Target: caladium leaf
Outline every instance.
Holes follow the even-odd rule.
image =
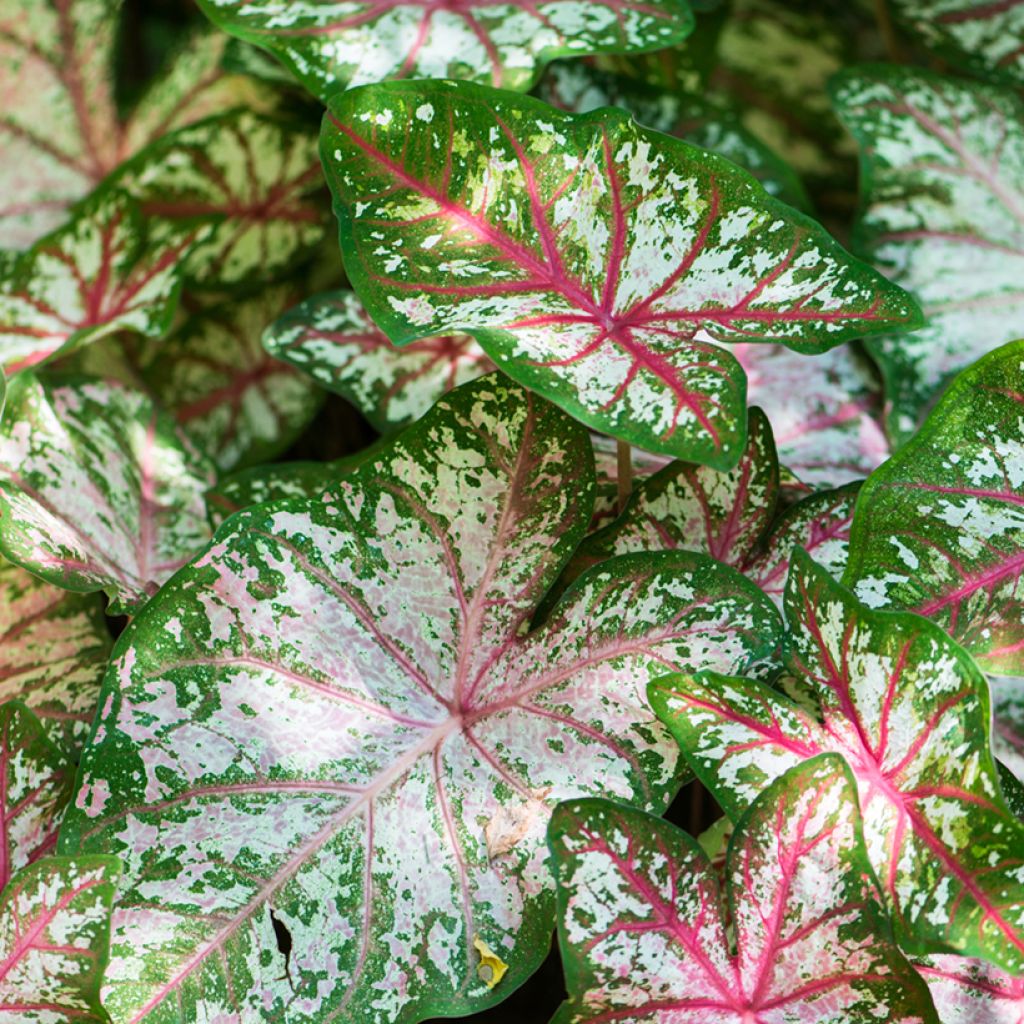
[[[791,506],[780,516],[763,542],[761,551],[744,565],[744,572],[770,596],[781,603],[794,550],[802,549],[837,580],[841,578],[846,567],[855,505],[860,484],[856,482],[837,489],[808,495]]]
[[[81,592],[104,590],[112,600],[112,612],[135,610],[204,545],[209,536],[203,493],[213,482],[212,467],[183,439],[166,413],[159,412],[147,396],[111,382],[90,381],[44,384],[26,372],[9,383],[7,406],[0,429],[0,550],[8,558],[58,586]]]
[[[893,7],[898,17],[952,62],[962,64],[975,71],[1005,79],[1018,86],[1024,84],[1024,3],[1020,0],[893,0]]]
[[[726,469],[737,463],[744,443],[744,381],[738,363],[725,349],[695,337],[700,330],[716,341],[777,340],[802,351],[822,351],[853,335],[917,323],[918,311],[911,299],[846,254],[819,226],[771,198],[748,175],[721,158],[638,126],[624,112],[607,109],[584,115],[563,114],[535,100],[465,83],[388,83],[334,96],[322,135],[323,158],[336,203],[347,272],[373,318],[397,344],[463,329],[473,334],[500,368],[598,430],[651,450]]]
[[[134,202],[118,190],[106,188],[81,205],[71,223],[38,242],[30,251],[21,256],[0,283],[0,363],[9,373],[66,353],[122,329],[154,337],[165,333],[174,315],[182,283],[179,263],[212,231],[211,225],[189,220],[176,225],[157,225],[143,220]]]
[[[65,592],[0,559],[0,701],[21,700],[40,718],[52,740],[73,751],[82,740],[96,709],[100,685],[112,643],[97,598]]]
[[[118,875],[116,858],[102,857],[48,857],[20,871],[0,896],[0,1019],[11,1024],[76,1021],[103,1024],[110,1019],[100,1003],[100,990],[108,953],[110,908]]]
[[[1024,975],[1016,974],[1012,975],[982,961],[951,955],[937,955],[916,962],[918,972],[926,982],[942,1024],[1018,1024],[1024,1014]]]
[[[890,435],[906,440],[952,376],[990,349],[1024,334],[1024,106],[1011,91],[939,76],[916,69],[870,66],[840,75],[833,89],[837,111],[862,147],[862,214],[854,236],[854,247],[919,299],[929,320],[926,328],[911,337],[869,339],[868,347],[882,368],[886,383]]]
[[[924,985],[891,938],[871,877],[853,781],[840,758],[827,755],[789,770],[757,799],[730,839],[723,887],[699,843],[669,823],[604,800],[572,801],[557,808],[550,827],[550,841],[558,885],[560,941],[570,997],[552,1024],[622,1021],[676,1024],[703,1021],[725,1024],[797,1020],[811,1024],[873,1024],[880,1020],[909,1024],[938,1023]]]
[[[355,294],[340,291],[313,296],[271,324],[264,337],[264,346],[271,355],[306,372],[321,385],[349,400],[381,434],[393,433],[420,418],[446,391],[493,370],[493,365],[475,340],[466,335],[427,338],[398,349],[375,324]]]
[[[165,408],[170,410],[187,436],[224,471],[273,458],[287,448],[310,423],[321,404],[321,394],[308,379],[264,350],[260,340],[265,329],[295,300],[295,289],[291,286],[275,286],[250,298],[228,302],[200,312],[191,318],[169,339],[160,343],[144,371],[144,379]]]
[[[1024,675],[1024,503],[1020,486],[1024,471],[1024,342],[1015,342],[991,353],[957,377],[915,437],[867,479],[858,502],[851,539],[852,553],[844,580],[868,606],[911,609],[936,621],[972,653],[988,671]]]
[[[8,701],[0,706],[0,889],[6,886],[15,872],[52,852],[56,846],[60,817],[72,794],[74,765],[65,753],[53,743],[34,714],[20,701]]]
[[[194,284],[206,287],[227,286],[279,279],[313,250],[325,235],[326,212],[320,198],[323,186],[315,136],[298,124],[243,109],[199,121],[150,145],[122,168],[115,181],[139,200],[145,214],[172,223],[199,215],[225,214],[213,236],[190,255],[184,271]]]
[[[119,1021],[205,1014],[229,1024],[280,1013],[296,1024],[333,1018],[386,1022],[464,1013],[496,1002],[540,964],[555,915],[542,840],[550,806],[567,797],[602,792],[663,808],[678,782],[676,754],[642,698],[646,682],[672,664],[745,663],[769,656],[781,626],[770,603],[735,572],[699,556],[670,553],[617,559],[580,580],[541,629],[524,635],[525,625],[590,521],[593,483],[588,436],[562,413],[519,387],[491,375],[452,393],[378,456],[319,499],[258,506],[228,520],[207,552],[167,585],[122,636],[95,741],[83,758],[83,786],[65,824],[64,850],[118,852],[127,867],[115,914],[115,959],[107,1005]],[[493,991],[479,975],[478,937],[509,971]],[[291,935],[289,981],[273,935],[275,918]]]
[[[63,222],[67,208],[91,191],[124,160],[158,136],[204,116],[239,105],[265,106],[271,101],[264,88],[242,76],[226,74],[219,65],[224,46],[223,35],[214,32],[199,34],[177,55],[167,72],[155,82],[125,123],[120,120],[114,103],[112,56],[118,25],[119,0],[6,0],[0,13],[0,76],[5,82],[4,111],[0,119],[0,148],[5,156],[0,171],[0,248],[24,249]]]
[[[1024,964],[1024,828],[1007,809],[989,747],[989,702],[986,682],[970,657],[932,623],[912,614],[873,611],[860,603],[805,556],[796,557],[787,590],[786,610],[792,631],[791,672],[819,698],[820,717],[757,681],[719,677],[676,679],[652,686],[652,702],[678,739],[692,767],[731,816],[736,817],[767,784],[788,767],[824,751],[841,752],[857,777],[869,853],[903,944],[917,952],[954,950],[1019,972]]]
[[[584,113],[607,106],[621,107],[633,115],[639,123],[653,129],[674,135],[702,148],[715,152],[750,172],[770,194],[800,210],[811,210],[810,200],[799,178],[783,159],[744,127],[738,115],[722,104],[697,93],[687,94],[678,89],[656,89],[632,79],[602,71],[579,61],[552,64],[541,84],[540,97],[552,105],[571,112]]]
[[[990,676],[989,680],[992,701],[993,721],[992,745],[994,754],[1018,780],[1024,783],[1024,677],[998,677]]]
[[[772,424],[779,460],[803,482],[815,487],[836,487],[866,476],[886,459],[890,450],[881,423],[882,406],[881,390],[867,359],[852,346],[842,346],[812,358],[777,346],[738,344],[730,348],[747,376],[748,402],[762,407]]]
[[[526,90],[533,85],[542,65],[558,56],[654,50],[680,42],[693,28],[693,18],[686,0],[594,0],[533,0],[527,3],[512,3],[507,0],[473,0],[440,6],[427,0],[359,0],[277,3],[267,0],[239,5],[235,0],[199,0],[199,6],[223,29],[271,51],[314,94],[324,99],[339,89],[398,77],[464,79],[488,83],[507,89]]]

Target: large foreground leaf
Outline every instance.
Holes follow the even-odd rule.
[[[157,337],[167,331],[176,309],[182,281],[179,264],[213,228],[190,219],[178,225],[155,225],[142,218],[134,202],[119,190],[105,189],[81,205],[71,223],[40,241],[14,263],[0,283],[0,364],[9,372],[34,365],[123,329]]]
[[[1024,84],[1024,0],[892,0],[897,14],[930,44],[955,63],[962,63],[972,70],[1006,79],[1018,86]]]
[[[83,738],[96,709],[100,685],[112,642],[97,598],[68,593],[5,561],[0,563],[0,701],[20,700],[30,707],[56,742],[73,750]]]
[[[115,858],[98,856],[73,858],[50,857],[22,870],[0,896],[0,1019],[6,1024],[41,1024],[81,1022],[103,1024],[110,1019],[100,1004],[100,988],[108,953],[110,909],[119,869]]]
[[[986,682],[969,656],[927,620],[910,614],[871,611],[805,558],[796,559],[786,597],[787,616],[793,629],[791,671],[820,701],[820,718],[760,682],[720,677],[669,680],[652,688],[652,701],[679,740],[691,764],[729,814],[735,818],[781,771],[826,750],[843,754],[857,777],[869,854],[903,942],[919,952],[955,950],[1019,972],[1024,964],[1024,828],[1006,808],[989,746],[989,702]]]
[[[841,75],[833,89],[837,111],[862,147],[862,215],[855,234],[855,247],[919,299],[929,320],[926,327],[911,337],[871,339],[867,345],[882,367],[890,410],[890,434],[901,439],[908,437],[953,375],[992,348],[1024,334],[1024,107],[1011,91],[933,75],[922,70],[871,66]]]
[[[398,349],[372,321],[357,297],[351,292],[331,292],[306,300],[271,325],[264,336],[264,346],[270,354],[304,371],[324,387],[350,400],[380,433],[391,433],[416,421],[447,391],[492,370],[493,366],[476,341],[465,335],[427,338]]]
[[[219,33],[198,34],[175,56],[166,72],[157,78],[125,121],[118,118],[113,91],[113,49],[118,30],[119,0],[5,0],[0,9],[0,78],[4,83],[4,105],[0,120],[0,197],[0,249],[24,249],[63,221],[68,206],[88,193],[124,160],[160,135],[208,115],[237,105],[266,106],[269,101],[264,88],[240,75],[226,74],[220,66],[225,40]]]
[[[468,0],[442,5],[426,0],[300,0],[238,4],[235,0],[199,0],[201,8],[222,28],[273,52],[312,92],[323,99],[341,88],[399,77],[469,79],[510,89],[529,90],[543,64],[561,55],[651,50],[678,43],[689,34],[694,22],[686,0],[530,0],[524,4],[504,0]]]
[[[320,499],[258,506],[225,522],[208,552],[170,582],[122,636],[94,746],[85,753],[78,808],[68,816],[63,849],[117,852],[127,871],[115,912],[115,957],[107,1004],[118,1021],[210,1018],[229,1024],[284,1017],[292,1024],[354,1019],[381,1024],[469,1012],[500,1000],[543,960],[555,914],[542,840],[551,805],[568,797],[604,793],[660,810],[678,783],[676,753],[644,700],[646,682],[672,665],[745,664],[770,654],[780,626],[770,603],[733,571],[698,556],[675,554],[618,559],[578,581],[541,629],[525,634],[526,624],[591,519],[593,474],[587,433],[544,401],[493,375],[459,389],[395,442]],[[493,992],[479,972],[478,938],[510,967]],[[290,937],[287,961],[274,939],[281,927]]]
[[[500,369],[559,404],[588,425],[642,447],[726,469],[736,463],[744,438],[744,378],[736,359],[723,348],[697,338],[698,331],[717,341],[776,340],[806,352],[822,351],[852,336],[917,323],[918,309],[908,297],[844,252],[818,225],[770,198],[750,177],[727,161],[638,126],[619,110],[567,115],[536,101],[469,84],[392,83],[334,96],[322,135],[324,161],[336,201],[346,267],[370,314],[397,344],[458,329],[472,332]]]
[[[157,411],[147,396],[110,382],[86,381],[44,385],[28,372],[11,381],[0,431],[0,550],[8,558],[58,586],[81,592],[104,590],[112,600],[114,611],[130,611],[142,605],[171,575],[203,546],[209,535],[202,494],[213,483],[211,466],[179,436],[168,414]]]
[[[858,501],[851,541],[852,553],[844,580],[871,607],[908,608],[935,620],[974,655],[989,672],[1024,674],[1024,436],[1024,342],[1015,342],[988,355],[956,378],[919,432],[866,481]]]
[[[601,799],[563,803],[551,820],[550,839],[559,891],[559,934],[570,997],[554,1024],[619,1021],[659,1024],[749,1024],[772,1021],[799,1021],[803,1024],[856,1024],[938,1022],[924,986],[892,940],[872,882],[853,782],[840,758],[826,755],[789,771],[759,797],[735,829],[724,866],[725,894],[713,867],[697,842],[670,824]]]

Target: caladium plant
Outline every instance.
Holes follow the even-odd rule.
[[[514,89],[529,89],[542,65],[558,56],[659,49],[683,40],[694,26],[687,0],[530,0],[526,3],[512,3],[507,0],[459,0],[441,5],[425,0],[351,0],[341,3],[319,0],[281,4],[269,2],[239,4],[233,0],[199,0],[200,5],[216,24],[272,52],[313,93],[324,98],[339,89],[394,78],[462,78]]]
[[[736,818],[766,785],[791,766],[823,752],[841,753],[857,779],[868,851],[902,944],[920,952],[953,950],[989,961],[1015,974],[1024,970],[1024,879],[1021,874],[1024,827],[1006,807],[989,744],[989,699],[986,681],[969,656],[932,623],[913,614],[872,611],[804,556],[795,560],[786,594],[786,612],[792,632],[789,668],[816,709],[811,710],[758,681],[717,676],[670,679],[652,686],[652,702],[681,744],[689,762],[729,814]]]
[[[834,86],[835,109],[862,147],[862,213],[854,236],[854,247],[919,298],[929,321],[924,329],[909,337],[879,338],[867,341],[885,376],[890,430],[895,439],[906,440],[953,376],[985,352],[1024,333],[1024,105],[1012,91],[935,75],[925,71],[878,65],[842,73]]]
[[[907,295],[845,253],[819,226],[769,197],[751,178],[724,160],[641,127],[611,108],[584,115],[563,114],[532,100],[470,84],[388,83],[333,96],[322,134],[323,155],[340,222],[346,268],[371,314],[396,344],[457,330],[470,331],[499,367],[594,428],[643,447],[726,469],[737,462],[744,442],[745,381],[738,361],[710,341],[775,340],[804,352],[822,351],[852,337],[920,323],[917,307]]]
[[[888,933],[871,874],[853,780],[840,757],[824,755],[790,769],[761,794],[739,822],[729,842],[723,887],[699,843],[672,825],[605,800],[574,801],[560,806],[551,822],[550,839],[559,889],[559,931],[570,997],[553,1024],[640,1020],[663,1024],[704,1021],[727,1024],[789,1020],[870,1024],[882,1019],[903,1024],[938,1024],[924,985]]]
[[[207,553],[163,589],[126,632],[115,654],[96,735],[84,757],[81,787],[63,830],[64,851],[116,853],[126,866],[114,913],[114,957],[106,1003],[119,1020],[159,1020],[172,1012],[241,1021],[261,1010],[299,1022],[342,1016],[382,1022],[464,1012],[493,1003],[537,967],[553,922],[553,896],[542,847],[549,807],[567,797],[609,792],[659,810],[678,785],[677,754],[643,700],[646,683],[670,666],[754,666],[772,655],[780,627],[772,605],[738,574],[701,556],[670,553],[617,559],[579,580],[537,631],[523,631],[592,517],[593,477],[588,434],[551,405],[494,376],[458,389],[394,443],[319,499],[258,506],[225,522]],[[509,969],[494,990],[478,972],[478,937]],[[286,961],[273,938],[279,926],[291,937]]]

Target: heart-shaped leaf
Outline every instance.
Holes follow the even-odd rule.
[[[114,947],[119,966],[106,1003],[119,1020],[205,1015],[236,1024],[262,1014],[282,1014],[293,1024],[352,1018],[380,1024],[467,1013],[498,1001],[543,960],[555,910],[542,842],[550,807],[563,798],[602,792],[662,809],[678,783],[676,754],[642,698],[647,681],[674,664],[744,664],[769,657],[781,628],[772,605],[735,572],[698,556],[674,553],[617,559],[580,580],[540,629],[526,634],[526,625],[590,520],[593,484],[589,437],[562,413],[519,387],[491,375],[455,391],[378,456],[319,499],[258,506],[227,521],[206,553],[167,585],[122,636],[95,742],[83,757],[83,788],[62,836],[63,849],[116,852],[125,859],[126,878],[117,902]],[[480,975],[478,938],[509,970],[493,991]],[[291,938],[289,961],[277,953],[273,934],[280,925]]]
[[[1024,964],[1024,880],[1021,875],[1024,828],[1006,808],[989,745],[990,716],[987,683],[970,657],[933,624],[913,614],[871,611],[803,555],[795,558],[786,597],[786,610],[792,631],[791,671],[818,698],[820,719],[764,684],[747,679],[712,677],[668,680],[652,687],[652,703],[679,741],[691,765],[730,816],[737,817],[759,792],[789,766],[825,751],[839,752],[847,759],[858,782],[868,849],[902,942],[917,952],[956,950],[1019,972]]]
[[[281,279],[300,259],[308,256],[325,235],[326,213],[319,198],[324,186],[315,137],[301,125],[244,110],[238,110],[206,119],[167,136],[146,148],[120,170],[115,180],[138,200],[145,214],[173,224],[198,215],[224,215],[221,223],[210,239],[191,253],[184,270],[190,281],[207,288]]]
[[[0,896],[0,1003],[3,1020],[12,1022],[85,1022],[89,1024],[105,1024],[110,1019],[100,1003],[100,990],[108,954],[110,908],[118,875],[116,858],[102,857],[49,857],[22,870]]]
[[[491,371],[494,367],[475,340],[465,335],[428,338],[397,349],[370,318],[359,300],[352,292],[334,292],[312,297],[284,315],[268,328],[262,343],[271,355],[308,373],[317,383],[349,400],[381,434],[392,433],[419,419],[448,390]]]
[[[504,0],[457,0],[440,5],[428,0],[361,0],[239,4],[236,0],[199,0],[200,8],[223,29],[273,52],[312,93],[324,99],[339,89],[398,77],[468,79],[522,91],[531,88],[542,66],[557,56],[653,50],[681,42],[694,26],[687,0],[530,0],[523,4]]]
[[[71,223],[43,239],[20,257],[0,282],[0,364],[9,372],[41,363],[57,354],[63,354],[122,329],[154,337],[165,333],[174,315],[181,287],[180,263],[212,230],[211,226],[191,220],[175,225],[157,225],[143,219],[134,203],[119,190],[104,189],[81,205]]]
[[[0,148],[4,155],[0,170],[0,248],[23,249],[61,224],[70,205],[91,191],[127,157],[162,134],[218,111],[238,105],[265,107],[271,102],[265,88],[239,75],[227,74],[219,67],[225,38],[214,32],[197,35],[175,56],[168,71],[155,81],[125,122],[120,121],[113,96],[113,49],[118,30],[119,0],[6,0],[0,13],[0,75],[4,82],[4,113],[0,121]]]
[[[77,750],[94,715],[112,641],[102,615],[99,601],[95,597],[73,594],[50,585],[18,567],[0,559],[0,701],[20,700],[33,710],[55,742],[69,750]]]
[[[1024,341],[1003,346],[965,371],[950,386],[919,432],[864,483],[852,529],[851,556],[844,580],[871,607],[907,608],[935,620],[992,672],[1024,674],[1024,497],[1021,492],[1024,468]]]
[[[322,134],[324,162],[335,198],[348,274],[372,316],[397,344],[457,330],[469,330],[499,367],[594,428],[647,449],[722,468],[734,466],[744,446],[745,384],[738,362],[722,347],[697,338],[698,331],[718,341],[775,340],[808,352],[824,350],[855,334],[917,324],[918,312],[912,300],[844,252],[818,225],[769,197],[748,175],[721,158],[636,125],[624,112],[607,109],[584,115],[563,114],[537,101],[466,83],[389,83],[333,96]]]
[[[894,9],[901,20],[919,34],[929,44],[954,63],[964,65],[972,70],[1006,79],[1019,86],[1024,84],[1024,2],[1020,0],[893,0]]]
[[[20,701],[8,701],[0,706],[0,889],[6,886],[15,872],[55,850],[60,817],[72,794],[75,767],[64,752],[53,743],[34,714]]]
[[[816,563],[837,579],[841,578],[847,563],[854,510],[860,483],[854,483],[832,491],[825,491],[807,496],[785,510],[775,523],[761,545],[762,550],[744,566],[745,574],[755,581],[769,596],[781,603],[793,553],[797,548],[806,551]]]
[[[925,987],[893,942],[872,882],[853,782],[841,758],[826,755],[792,769],[766,789],[740,821],[727,849],[724,889],[699,843],[668,823],[603,800],[574,801],[557,808],[550,825],[550,841],[558,886],[560,942],[570,998],[552,1024],[642,1020],[654,1024],[751,1024],[763,1021],[799,1021],[805,1024],[876,1024],[878,1020],[938,1023]]]
[[[890,449],[881,425],[882,404],[879,383],[865,356],[852,346],[842,346],[812,358],[777,346],[740,344],[730,347],[747,376],[748,404],[761,406],[772,424],[779,460],[803,482],[815,487],[836,487],[866,476],[886,459]]]
[[[1006,973],[983,961],[950,955],[938,955],[916,962],[917,970],[927,984],[942,1024],[1018,1024],[1024,1013],[1024,975]]]
[[[739,116],[723,105],[700,94],[688,94],[678,89],[655,89],[643,82],[604,72],[578,60],[553,64],[542,82],[540,97],[552,105],[571,112],[584,113],[607,106],[621,107],[633,115],[639,123],[653,129],[674,135],[702,148],[715,152],[750,172],[770,194],[798,209],[811,210],[810,200],[798,176],[779,156],[744,127]]]
[[[854,238],[855,248],[919,299],[929,320],[927,326],[912,337],[869,339],[868,346],[883,370],[890,413],[889,426],[891,436],[906,440],[953,375],[992,348],[1024,334],[1024,106],[1011,91],[943,77],[916,69],[870,66],[840,75],[833,89],[836,110],[862,147],[862,213]]]
[[[9,382],[6,412],[0,425],[0,549],[7,558],[60,587],[83,592],[102,590],[110,596],[114,612],[135,610],[204,545],[209,536],[203,493],[213,482],[212,467],[180,436],[168,414],[157,411],[147,396],[111,382],[85,381],[46,385],[27,372]]]
[[[164,407],[171,411],[188,438],[223,471],[272,458],[288,447],[309,424],[320,406],[320,394],[309,380],[266,352],[261,343],[262,331],[295,300],[295,287],[279,286],[266,289],[251,298],[225,303],[194,315],[169,339],[160,343],[144,371],[144,379]]]

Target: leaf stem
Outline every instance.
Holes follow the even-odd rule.
[[[632,491],[633,481],[633,471],[631,445],[627,442],[618,439],[617,444],[617,474],[618,496],[618,508],[619,514],[623,511]]]
[[[875,17],[889,60],[895,63],[902,63],[904,59],[901,45],[892,21],[891,15],[888,6],[888,0],[874,0],[874,7]]]

